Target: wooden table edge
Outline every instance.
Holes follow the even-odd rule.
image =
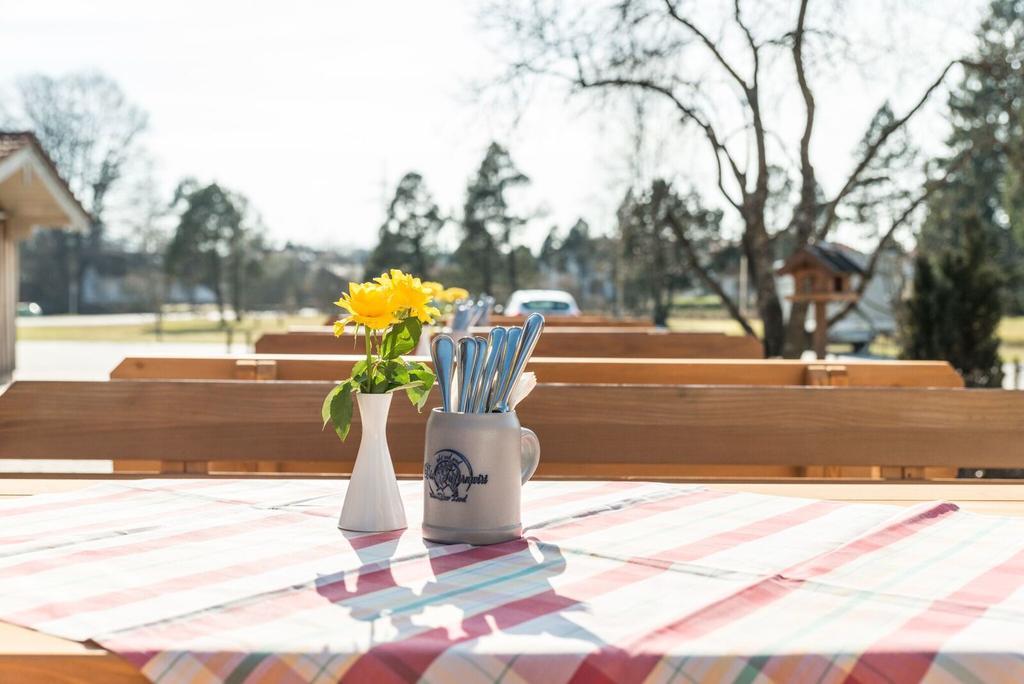
[[[79,642],[51,635],[7,622],[0,621],[0,681],[27,684],[46,683],[99,682],[114,684],[133,684],[148,681],[134,665],[97,645]]]

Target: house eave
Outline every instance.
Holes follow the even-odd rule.
[[[64,216],[55,221],[48,217],[44,220],[36,220],[36,217],[23,217],[28,223],[28,228],[62,228],[83,232],[88,230],[90,223],[90,217],[49,162],[42,157],[42,152],[36,145],[30,144],[0,161],[0,184],[17,173],[31,173],[40,181]],[[9,219],[19,220],[16,216],[8,216]]]

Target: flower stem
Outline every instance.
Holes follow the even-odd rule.
[[[367,385],[365,391],[368,393],[372,393],[374,372],[372,367],[371,344],[371,331],[364,325],[364,334],[366,350],[366,359]]]

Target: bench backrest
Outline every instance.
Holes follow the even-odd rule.
[[[584,315],[579,317],[561,316],[546,316],[546,327],[622,327],[645,328],[654,327],[650,319],[626,318],[617,318],[605,316]],[[525,316],[490,315],[488,321],[491,325],[510,326],[521,326],[525,321]],[[333,325],[334,321],[339,319],[335,316],[330,316],[325,321],[325,325]]]
[[[794,385],[872,387],[963,387],[963,381],[946,361],[848,361],[827,363],[792,360],[734,360],[550,358],[534,357],[528,365],[542,383],[696,385]],[[125,358],[110,374],[111,379],[122,380],[148,379],[267,380],[336,380],[349,376],[353,365],[364,357],[356,355],[255,355],[242,356],[176,357],[137,356]],[[429,357],[410,357],[414,360],[430,363]]]
[[[549,328],[554,327],[635,327],[644,328],[653,326],[651,319],[625,318],[618,318],[607,316],[585,315],[574,317],[546,316],[545,326]],[[527,317],[521,316],[490,315],[488,321],[491,325],[512,326],[522,325]]]
[[[1024,461],[1024,392],[962,389],[609,385],[540,385],[518,411],[522,423],[538,432],[543,447],[541,474],[568,477],[672,477],[697,464],[732,466],[876,465],[886,467],[1019,467]],[[319,407],[331,382],[156,381],[140,380],[129,382],[14,382],[0,398],[0,459],[156,459],[203,473],[217,461],[246,462],[324,463],[343,471],[350,467],[359,441],[358,416],[349,442],[342,444],[320,425]],[[420,473],[426,412],[419,413],[403,399],[395,399],[389,423],[389,443],[399,473]]]
[[[722,358],[751,359],[763,357],[763,349],[759,341],[750,336],[737,336],[714,333],[684,333],[625,328],[619,329],[592,329],[552,328],[541,335],[534,355],[541,357],[679,358]],[[329,327],[292,330],[286,333],[265,333],[255,343],[255,352],[267,354],[321,354],[358,353],[361,349],[361,337],[347,336],[336,338]]]

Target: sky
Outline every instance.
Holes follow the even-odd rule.
[[[149,113],[151,125],[143,141],[154,158],[158,185],[168,195],[178,179],[187,176],[220,183],[246,194],[263,216],[271,238],[342,249],[375,245],[386,201],[397,180],[410,169],[422,173],[443,211],[457,215],[467,183],[491,139],[508,146],[516,163],[533,181],[517,199],[517,209],[535,216],[523,240],[536,247],[553,224],[566,228],[581,216],[599,231],[609,230],[627,184],[632,123],[619,112],[567,97],[556,87],[545,88],[519,113],[478,97],[477,85],[491,83],[502,70],[500,38],[480,28],[480,4],[471,0],[344,2],[220,0],[166,2],[51,0],[36,2],[0,0],[0,94],[8,98],[15,78],[37,72],[53,75],[95,69],[118,81],[131,100]],[[820,1],[845,6],[844,18],[862,34],[896,46],[860,68],[832,76],[818,84],[821,116],[814,149],[824,184],[836,186],[850,165],[850,152],[878,103],[888,95],[898,105],[910,101],[947,59],[969,48],[981,0],[903,0],[914,11],[898,18],[884,10],[888,0]],[[684,178],[714,198],[700,142],[671,124],[653,126],[651,170]],[[925,113],[913,132],[926,149],[938,149],[946,131],[937,107]],[[791,102],[781,97],[774,105],[781,135],[792,135],[799,117]]]

